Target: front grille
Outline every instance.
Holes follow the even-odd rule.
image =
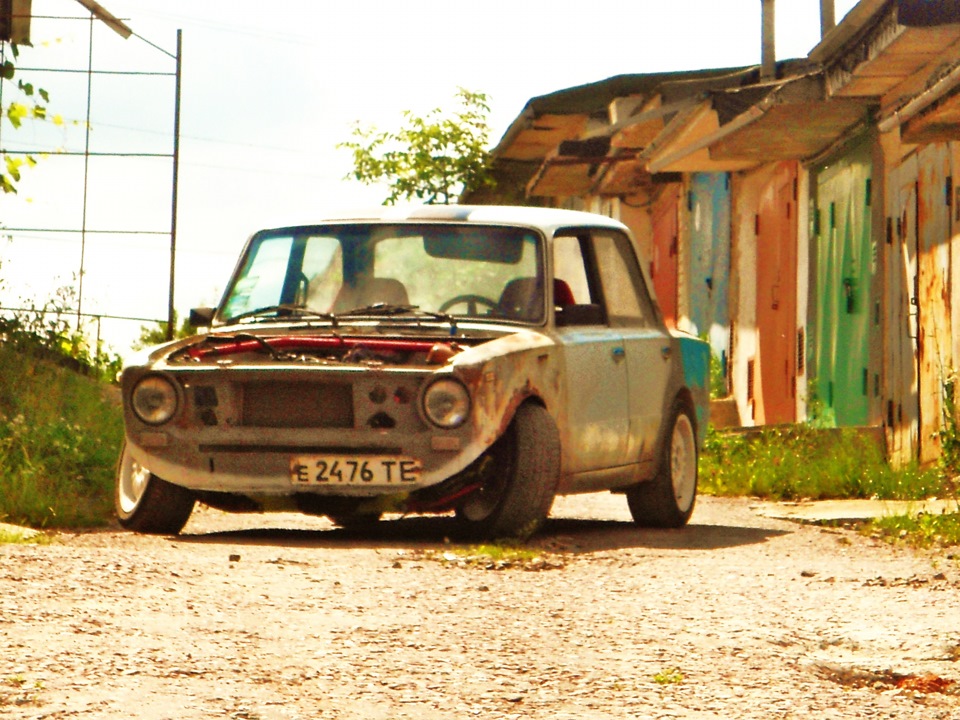
[[[349,385],[335,384],[272,382],[258,382],[243,385],[241,425],[247,427],[282,428],[354,428],[354,416],[352,390]]]

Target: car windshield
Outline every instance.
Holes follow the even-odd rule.
[[[434,224],[361,224],[301,227],[259,233],[251,239],[240,266],[224,298],[218,317],[224,322],[244,318],[250,321],[333,315],[396,317],[419,313],[540,323],[544,320],[543,255],[540,236],[530,229],[496,226]],[[310,312],[291,312],[292,307]]]

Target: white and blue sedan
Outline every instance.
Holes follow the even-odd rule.
[[[116,481],[116,512],[123,527],[145,533],[178,533],[198,502],[230,511],[297,511],[327,516],[340,525],[372,524],[387,513],[453,513],[466,535],[483,538],[527,537],[548,517],[555,495],[603,491],[624,493],[634,520],[644,526],[679,527],[690,519],[697,491],[697,460],[707,421],[709,349],[703,341],[666,329],[626,226],[599,215],[541,208],[478,206],[430,206],[404,209],[382,208],[371,213],[257,232],[249,239],[220,305],[193,311],[192,321],[206,332],[156,348],[122,374],[126,434]]]

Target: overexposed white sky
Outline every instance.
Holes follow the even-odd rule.
[[[94,70],[145,73],[140,75],[96,74],[91,81],[91,152],[172,153],[174,98],[173,70],[177,28],[184,32],[176,292],[177,311],[216,303],[246,237],[258,228],[309,221],[335,209],[380,204],[385,191],[343,179],[351,169],[349,153],[334,146],[348,138],[355,121],[385,129],[399,126],[403,109],[422,113],[451,104],[458,85],[490,96],[491,147],[532,97],[622,74],[745,66],[759,63],[761,0],[592,0],[494,0],[468,5],[428,0],[270,0],[101,0],[101,4],[140,35],[124,40],[99,22],[92,27],[90,21],[54,19],[90,17],[76,0],[33,0],[32,48],[24,48],[19,61],[22,77],[50,91],[50,111],[64,116],[65,126],[34,123],[14,132],[5,119],[0,127],[0,146],[35,151],[84,150],[87,78],[84,73],[49,73],[44,68],[84,70],[92,54]],[[0,196],[0,228],[81,228],[112,231],[116,234],[88,234],[82,249],[84,312],[166,318],[169,252],[171,164],[169,158],[94,157],[89,160],[84,211],[84,158],[52,154],[25,174],[18,196]],[[15,233],[13,242],[0,240],[0,304],[9,306],[24,297],[43,301],[54,287],[73,283],[82,258],[79,234]],[[777,59],[804,57],[819,40],[819,0],[777,0]],[[104,334],[119,352],[138,334],[139,322],[104,321]],[[837,22],[856,3],[836,0]],[[152,231],[152,236],[132,236],[129,231]]]

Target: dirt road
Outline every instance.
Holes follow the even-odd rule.
[[[147,537],[116,531],[63,535],[54,545],[0,545],[0,718],[191,719],[452,718],[764,718],[960,718],[960,695],[943,686],[960,678],[960,566],[955,559],[896,549],[846,530],[827,529],[762,518],[747,501],[701,498],[690,527],[680,531],[638,531],[629,524],[625,501],[615,495],[560,499],[548,526],[535,542],[543,558],[503,569],[465,560],[462,548],[445,544],[449,519],[411,518],[384,523],[365,536],[334,529],[324,520],[292,516],[231,516],[199,510],[179,538]]]

